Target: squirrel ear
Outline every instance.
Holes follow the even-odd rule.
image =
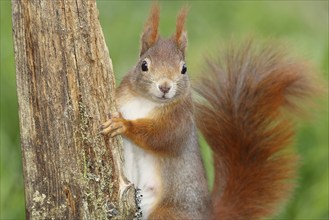
[[[153,3],[152,9],[151,10],[150,15],[144,27],[144,30],[141,37],[141,45],[140,56],[141,56],[152,46],[156,43],[159,37],[158,32],[159,20],[159,16],[160,12],[158,3]]]
[[[176,26],[176,32],[173,38],[179,49],[182,51],[183,55],[185,54],[185,50],[187,46],[187,33],[185,30],[185,22],[188,11],[187,5],[180,10],[180,11],[177,17]]]

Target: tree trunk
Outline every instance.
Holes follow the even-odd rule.
[[[54,218],[73,219],[131,219],[135,213],[135,190],[133,186],[128,184],[122,172],[122,142],[120,138],[110,139],[99,134],[99,125],[106,120],[108,113],[115,112],[115,103],[114,96],[115,82],[111,62],[100,25],[95,0],[59,0],[53,1],[25,0],[12,0],[13,27],[19,109],[21,143],[25,186],[26,210],[27,219],[50,219]]]

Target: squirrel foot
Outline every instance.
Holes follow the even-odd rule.
[[[123,118],[122,117],[120,113],[118,114],[108,116],[111,118],[109,120],[104,123],[100,126],[100,133],[104,135],[106,135],[110,134],[111,137],[113,137],[117,135],[123,134],[127,129],[125,125],[126,120]]]

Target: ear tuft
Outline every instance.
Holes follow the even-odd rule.
[[[180,11],[177,17],[176,26],[176,32],[174,38],[175,41],[178,47],[183,53],[184,55],[187,44],[187,33],[185,30],[185,23],[188,12],[188,8],[189,7],[185,6]]]
[[[159,21],[160,15],[160,10],[159,6],[157,2],[156,2],[154,3],[153,3],[149,18],[148,19],[145,25],[144,30],[141,37],[141,47],[140,56],[141,56],[152,46],[156,43],[159,37],[158,32]]]

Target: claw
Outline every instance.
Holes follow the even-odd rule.
[[[108,127],[112,122],[111,118],[110,120],[106,121],[105,123],[101,124],[100,129],[102,129],[102,130]]]
[[[116,132],[113,132],[110,137],[112,138],[118,135],[120,133]]]
[[[125,129],[126,130],[123,126],[119,128],[118,129],[111,133],[111,137],[117,136],[118,135],[124,133]]]

